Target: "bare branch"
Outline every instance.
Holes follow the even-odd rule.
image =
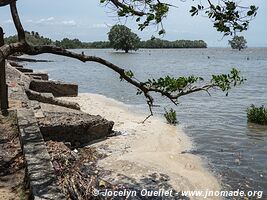
[[[25,46],[28,45],[24,42],[15,42],[17,43],[6,44],[0,47],[0,62],[5,59],[9,56],[15,53],[19,52],[23,52],[25,50]]]
[[[14,24],[16,28],[18,35],[18,40],[21,41],[25,41],[25,32],[21,23],[18,13],[16,5],[16,1],[14,1],[10,3],[10,8]]]
[[[0,0],[0,7],[4,7],[4,6],[8,5],[13,2],[17,0]]]
[[[136,10],[135,10],[129,6],[123,3],[122,3],[118,0],[110,0],[117,8],[128,9],[130,9],[132,13],[133,14],[137,16],[144,16],[146,13]]]

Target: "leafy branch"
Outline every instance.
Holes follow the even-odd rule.
[[[233,1],[229,0],[223,0],[218,2],[223,2],[216,5],[210,2],[210,0],[206,0],[208,1],[208,6],[206,7],[200,4],[196,6],[192,6],[190,11],[191,15],[191,16],[195,16],[199,14],[199,12],[204,11],[207,16],[213,21],[214,29],[215,27],[217,31],[224,33],[225,37],[227,35],[236,35],[236,32],[240,32],[244,31],[248,29],[249,22],[256,16],[258,8],[254,5],[248,6],[241,6],[237,3]]]
[[[204,11],[205,15],[209,17],[213,21],[214,27],[217,31],[222,32],[226,35],[232,35],[237,33],[235,32],[241,32],[248,29],[249,22],[256,16],[258,8],[254,5],[246,6],[242,6],[238,3],[232,0],[220,0],[213,4],[210,0],[206,0],[207,5],[203,6],[203,1],[199,0],[199,4],[191,7],[190,12],[192,16],[197,16],[200,12]],[[165,33],[162,22],[167,15],[169,11],[170,7],[176,7],[176,5],[166,3],[166,1],[156,0],[145,0],[141,1],[137,0],[100,0],[101,3],[109,4],[114,6],[117,13],[119,17],[123,17],[136,16],[136,22],[138,22],[139,29],[143,30],[150,25],[160,25],[161,29],[157,32],[160,35]]]

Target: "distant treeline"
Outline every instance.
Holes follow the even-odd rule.
[[[189,40],[180,40],[172,41],[157,39],[158,38],[154,39],[153,39],[145,41],[141,41],[139,45],[139,48],[207,48],[207,44],[202,40],[193,40],[195,41]]]
[[[109,41],[84,42],[82,42],[78,39],[71,39],[65,38],[60,41],[56,40],[57,41],[54,41],[48,38],[42,36],[37,32],[31,31],[33,32],[26,32],[26,37],[28,42],[33,45],[53,45],[64,48],[69,49],[95,48],[112,48],[110,45]],[[152,39],[145,41],[141,41],[139,44],[139,48],[207,48],[207,44],[202,40],[181,40],[171,41],[154,38],[156,39]],[[10,36],[6,38],[5,39],[5,43],[17,42],[17,37],[15,34],[14,36]]]

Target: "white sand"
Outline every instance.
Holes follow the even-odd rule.
[[[187,153],[181,155],[181,152],[191,149],[192,144],[188,136],[185,135],[181,128],[169,125],[162,119],[156,117],[152,117],[144,123],[139,123],[144,120],[146,116],[134,113],[124,104],[103,96],[95,94],[81,94],[77,97],[73,98],[65,98],[63,99],[79,103],[83,111],[95,115],[100,115],[107,119],[115,122],[114,130],[124,133],[119,136],[109,138],[93,145],[104,150],[109,156],[104,159],[99,161],[99,167],[109,170],[113,173],[104,177],[113,183],[130,182],[130,180],[126,180],[122,177],[126,176],[137,181],[150,176],[154,173],[167,175],[170,178],[165,182],[172,186],[176,191],[193,190],[209,190],[216,191],[220,190],[220,185],[216,179],[203,165],[202,159],[198,156]],[[204,199],[202,198],[195,198],[191,197],[191,199]],[[213,197],[210,199],[217,199]],[[144,181],[142,184],[145,185]]]

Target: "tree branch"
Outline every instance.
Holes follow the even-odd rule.
[[[131,10],[131,13],[137,16],[143,16],[147,14],[144,12],[139,11],[135,10],[129,6],[123,3],[122,3],[118,0],[109,0],[118,8],[119,8]]]
[[[21,43],[21,41],[26,41],[25,38],[25,32],[20,20],[17,9],[16,5],[16,1],[12,1],[10,4],[10,8],[14,24],[16,28],[18,35],[18,39]]]
[[[173,103],[177,106],[177,101],[179,97],[193,93],[201,91],[205,91],[209,93],[208,90],[212,88],[220,88],[220,82],[215,83],[211,82],[202,86],[186,87],[172,91],[169,91],[164,88],[158,88],[143,82],[138,81],[135,77],[131,77],[127,75],[126,71],[118,66],[106,60],[99,57],[76,53],[59,47],[46,45],[42,46],[34,46],[30,45],[25,42],[19,42],[17,43],[13,43],[9,45],[5,45],[0,48],[2,54],[6,57],[15,52],[21,52],[30,55],[36,55],[45,53],[49,53],[68,57],[73,58],[79,60],[83,62],[87,62],[89,61],[98,63],[103,65],[114,71],[120,75],[120,77],[136,87],[146,97],[150,112],[149,116],[153,116],[152,108],[154,105],[154,100],[150,94],[150,92],[160,93],[163,96],[169,99]],[[0,58],[2,57],[0,54]]]
[[[17,1],[15,0],[0,0],[0,7],[3,7],[10,4],[12,2]]]

